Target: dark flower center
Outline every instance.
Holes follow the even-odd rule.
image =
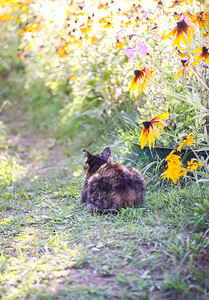
[[[186,32],[188,27],[188,25],[184,22],[186,21],[180,21],[182,22],[177,22],[177,26],[178,32],[182,32],[182,31]]]
[[[205,56],[209,54],[208,50],[209,50],[207,47],[203,46],[202,50],[203,56]]]
[[[143,76],[143,72],[139,70],[135,70],[134,73],[135,77],[138,78]]]
[[[186,67],[187,60],[181,60],[183,67]]]
[[[150,125],[151,127],[152,125],[150,121],[146,121],[144,122],[143,123],[144,127],[147,129],[149,129]]]
[[[197,20],[202,21],[203,21],[203,17],[201,15],[197,17]]]

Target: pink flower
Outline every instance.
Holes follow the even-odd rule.
[[[148,47],[142,43],[141,42],[137,44],[136,48],[135,48],[138,53],[144,56],[148,54],[147,53]]]
[[[133,57],[133,51],[131,47],[127,47],[129,48],[125,49],[125,51],[124,51],[126,55],[129,59],[132,59]]]

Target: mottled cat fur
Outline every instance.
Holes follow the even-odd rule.
[[[82,201],[87,204],[87,208],[92,212],[106,213],[119,211],[122,208],[136,206],[141,204],[146,190],[145,180],[141,173],[135,168],[128,168],[121,164],[112,162],[111,157],[111,152],[109,146],[100,154],[94,155],[84,150],[85,158],[84,171],[86,176],[82,193]]]

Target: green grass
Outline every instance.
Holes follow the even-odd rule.
[[[208,215],[206,211],[198,209],[197,203],[203,204],[204,200],[209,198],[209,193],[206,185],[197,185],[193,180],[183,185],[171,186],[162,182],[157,184],[150,182],[144,203],[140,208],[126,208],[116,215],[92,215],[80,201],[80,194],[83,182],[82,164],[83,160],[82,153],[68,157],[57,157],[57,148],[51,146],[48,140],[44,141],[40,138],[35,145],[29,143],[22,161],[22,177],[14,176],[1,187],[0,200],[0,232],[1,236],[0,247],[1,251],[0,262],[0,299],[192,299],[206,299],[209,295],[209,262]],[[11,160],[19,155],[18,148],[10,146]],[[11,168],[11,172],[19,174],[19,169]],[[150,180],[148,172],[146,180]]]

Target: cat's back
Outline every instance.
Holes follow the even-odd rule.
[[[120,185],[126,186],[130,185],[131,186],[133,185],[135,181],[140,181],[140,185],[142,181],[143,181],[145,185],[145,181],[141,173],[135,168],[128,169],[127,167],[121,164],[114,162],[110,162],[102,165],[95,174],[94,174],[92,179],[100,178],[101,180],[105,180],[105,179],[110,182],[112,186],[118,186],[116,185],[122,186]]]
[[[113,177],[114,178],[115,176],[123,178],[122,177],[127,173],[129,173],[129,171],[124,165],[114,162],[104,163],[98,170],[97,173],[101,176],[107,176],[111,178]]]
[[[141,173],[137,169],[133,168],[129,169],[121,164],[109,162],[101,166],[95,174],[90,178],[89,183],[89,191],[91,195],[90,199],[94,199],[95,203],[99,206],[99,205],[104,208],[112,208],[117,209],[122,208],[128,206],[137,205],[141,203],[145,193],[146,187],[145,181]]]

